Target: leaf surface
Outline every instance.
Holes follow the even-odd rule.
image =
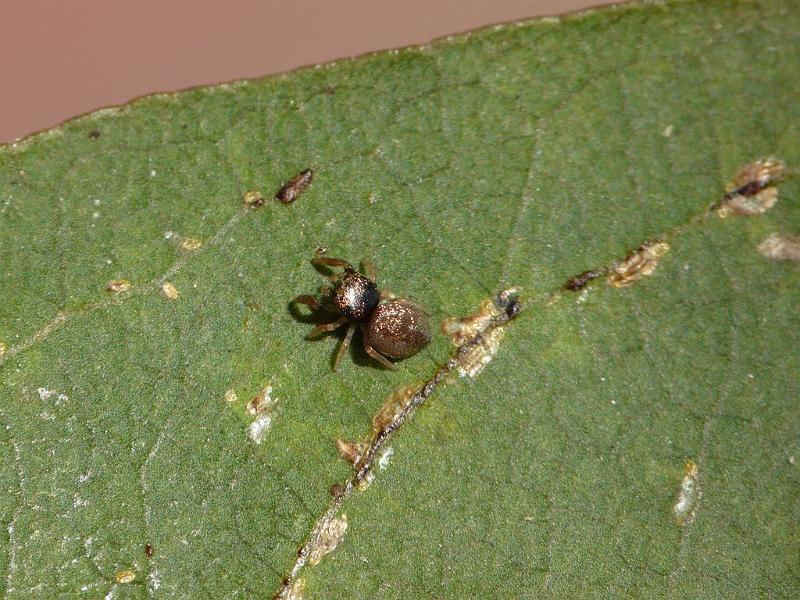
[[[310,323],[288,307],[294,295],[314,292],[323,281],[307,262],[318,245],[351,261],[374,260],[381,286],[424,303],[435,321],[468,315],[503,288],[520,286],[525,309],[507,328],[497,355],[481,374],[441,386],[390,439],[370,485],[341,503],[349,525],[335,552],[300,570],[306,598],[627,597],[796,597],[798,593],[798,391],[799,266],[765,259],[755,249],[770,233],[800,234],[797,179],[781,183],[778,204],[763,216],[719,218],[710,208],[742,165],[769,155],[799,165],[800,10],[789,1],[638,3],[569,17],[500,26],[416,48],[382,53],[276,77],[150,97],[89,115],[0,150],[0,339],[6,349],[0,359],[0,589],[7,598],[69,596],[268,597],[280,589],[321,516],[331,507],[330,486],[353,475],[333,442],[365,438],[373,416],[395,389],[424,381],[455,352],[443,333],[394,373],[376,368],[357,343],[338,374],[330,371],[335,338],[305,341]],[[646,242],[663,238],[671,245],[652,274],[619,289],[598,278],[577,294],[560,289],[575,274],[612,265]],[[260,189],[267,198],[305,167],[314,169],[314,182],[294,204],[244,208],[244,192]],[[269,425],[255,444],[246,401],[270,385]],[[680,525],[673,514],[689,460],[697,467],[691,517]],[[128,291],[106,291],[114,279],[131,283]]]

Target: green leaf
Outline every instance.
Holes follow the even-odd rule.
[[[0,342],[0,582],[5,597],[271,597],[287,575],[306,598],[798,597],[799,456],[798,263],[765,259],[756,249],[769,234],[800,235],[797,179],[781,182],[778,203],[763,215],[721,218],[714,205],[741,166],[771,156],[799,165],[800,11],[788,0],[617,6],[571,17],[499,26],[418,48],[382,53],[277,77],[155,96],[83,117],[0,150]],[[468,341],[479,350],[505,334],[491,363],[476,377],[455,376],[466,359],[443,333],[395,372],[378,369],[357,343],[337,374],[330,371],[336,336],[306,342],[309,320],[288,308],[290,300],[324,282],[308,263],[317,244],[348,260],[373,259],[381,286],[425,304],[435,320],[466,317],[504,288],[522,287],[523,312],[507,326],[502,315]],[[375,452],[371,484],[333,499],[331,484],[363,482],[337,453],[335,441],[368,439],[375,414],[396,389],[424,384],[445,363],[438,387]],[[616,287],[600,276],[577,293],[561,289],[569,278],[589,269],[606,269],[654,239],[670,245],[653,272]],[[294,204],[271,201],[277,189],[305,167],[314,169],[314,182]],[[349,524],[335,551],[321,557],[320,527],[326,514]],[[246,402],[269,385],[272,399],[256,437]],[[242,196],[255,189],[269,200],[260,208],[245,208]],[[106,291],[114,279],[130,282],[129,290]],[[320,564],[302,563],[316,549]]]

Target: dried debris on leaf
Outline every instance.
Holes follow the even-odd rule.
[[[332,517],[327,519],[320,525],[318,533],[310,549],[308,556],[308,562],[312,565],[317,565],[321,561],[323,557],[335,550],[345,534],[348,524],[346,515],[344,513],[339,517]]]
[[[304,596],[305,588],[305,580],[301,578],[296,579],[287,590],[285,596],[286,600],[303,600]]]
[[[249,424],[247,429],[250,439],[257,445],[263,441],[265,435],[271,427],[274,417],[274,407],[276,400],[272,397],[273,385],[268,385],[257,393],[248,403],[246,409],[249,414],[255,417],[253,421]]]
[[[128,280],[125,279],[111,280],[106,286],[106,291],[113,293],[118,293],[125,292],[131,289],[132,285]]]
[[[293,177],[276,192],[275,198],[285,204],[289,204],[295,201],[309,186],[313,179],[313,171],[310,169],[305,169]]]
[[[247,404],[247,412],[254,416],[262,413],[268,410],[272,405],[274,401],[272,395],[273,389],[271,385],[268,385],[256,394]]]
[[[584,288],[589,282],[602,276],[606,273],[606,269],[599,269],[597,270],[587,270],[567,280],[567,281],[563,286],[564,289],[570,291],[578,291]]]
[[[800,237],[796,236],[774,233],[769,236],[757,246],[757,250],[760,255],[771,260],[792,261],[800,261]]]
[[[341,439],[337,439],[336,444],[340,456],[352,464],[356,464],[364,454],[367,449],[369,444],[366,442],[349,442]]]
[[[497,318],[505,312],[507,298],[518,293],[519,289],[513,288],[500,294],[497,298],[485,300],[477,313],[458,319],[449,318],[442,321],[441,328],[446,335],[450,336],[453,344],[461,349],[469,340],[474,342],[470,347],[459,353],[457,361],[457,369],[460,376],[476,377],[492,359],[497,352],[504,335],[504,328],[500,326],[492,326]]]
[[[778,198],[778,190],[775,185],[784,178],[786,171],[784,163],[778,159],[771,158],[755,161],[744,166],[735,177],[733,182],[727,186],[727,192],[717,206],[717,212],[720,217],[726,217],[731,215],[752,216],[762,214],[774,206]]]
[[[684,474],[676,501],[673,507],[673,513],[676,523],[682,527],[689,525],[694,519],[699,506],[701,495],[701,491],[699,479],[700,475],[698,466],[693,460],[689,460],[685,463]]]
[[[614,287],[626,287],[643,278],[652,274],[655,270],[663,256],[669,251],[670,247],[666,242],[647,242],[641,246],[634,252],[630,254],[622,261],[612,267],[607,281]]]
[[[260,191],[253,190],[244,192],[243,200],[246,207],[255,208],[261,207],[265,203],[265,199]]]

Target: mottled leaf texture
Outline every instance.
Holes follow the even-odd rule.
[[[11,599],[57,597],[268,598],[277,593],[296,598],[796,598],[800,593],[799,265],[756,250],[773,233],[790,241],[800,234],[800,185],[792,176],[800,162],[800,10],[792,0],[726,1],[623,5],[572,16],[504,25],[420,47],[377,54],[270,78],[145,97],[126,106],[97,112],[0,149],[0,522],[0,594]],[[417,300],[430,312],[436,330],[432,344],[391,372],[371,362],[357,339],[337,374],[331,368],[337,334],[309,342],[303,337],[318,320],[289,304],[294,295],[316,292],[324,280],[308,262],[319,245],[332,256],[375,262],[380,287]],[[513,286],[522,288],[520,316],[478,341],[493,351],[458,364],[380,449],[368,479],[335,502],[353,467],[338,454],[336,440],[352,461],[371,432],[373,416],[398,388],[421,385],[457,353],[438,323],[476,313],[484,301]],[[770,156],[786,163],[783,181],[753,182],[738,200],[764,213],[745,216],[726,206],[738,170]],[[314,177],[291,205],[275,201],[275,192],[307,168]],[[305,566],[296,563],[316,531],[320,535]]]

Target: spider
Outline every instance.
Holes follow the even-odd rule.
[[[379,292],[375,282],[376,274],[374,266],[368,262],[363,263],[365,274],[360,273],[346,260],[324,256],[320,251],[311,262],[315,267],[341,267],[344,271],[327,277],[331,280],[331,286],[324,287],[319,298],[309,295],[299,295],[293,302],[307,305],[313,310],[321,309],[340,316],[335,321],[317,326],[306,336],[308,340],[347,325],[347,333],[336,354],[333,370],[337,370],[341,360],[348,347],[357,328],[361,329],[363,346],[368,355],[389,369],[398,368],[389,359],[402,359],[413,355],[431,341],[431,330],[427,313],[409,300],[395,298],[384,292]]]

